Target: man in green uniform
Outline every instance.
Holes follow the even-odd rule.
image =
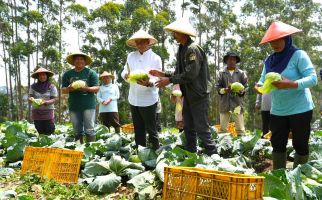
[[[164,87],[170,83],[179,84],[184,98],[183,109],[184,130],[186,138],[186,144],[185,149],[191,152],[197,152],[197,135],[205,149],[205,153],[209,155],[217,153],[216,145],[212,139],[209,129],[208,115],[210,84],[210,79],[207,58],[204,52],[191,38],[191,36],[195,37],[196,34],[189,22],[182,20],[178,20],[165,27],[165,30],[172,32],[174,37],[179,44],[179,49],[177,55],[177,61],[176,68],[174,73],[166,73],[155,70],[150,71],[151,75],[159,76],[160,80],[155,84],[159,87]]]
[[[94,70],[84,67],[92,63],[92,59],[87,55],[83,53],[79,52],[67,56],[66,60],[70,64],[74,66],[74,68],[64,73],[62,79],[62,90],[63,94],[69,94],[68,102],[71,122],[72,122],[75,135],[75,141],[80,140],[81,143],[83,143],[83,136],[86,135],[86,141],[89,142],[95,141],[96,135],[94,130],[96,101],[95,94],[99,89],[99,85],[98,76]],[[80,80],[84,81],[86,84],[80,88],[74,86],[73,88],[72,83]]]

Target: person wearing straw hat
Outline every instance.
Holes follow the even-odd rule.
[[[120,98],[119,89],[117,85],[112,83],[112,81],[115,77],[111,73],[104,71],[100,76],[102,83],[97,94],[97,100],[99,103],[99,111],[100,119],[105,126],[109,128],[114,127],[116,133],[119,133],[120,131],[119,116],[118,111],[117,100]]]
[[[56,98],[58,94],[57,92],[57,88],[50,82],[49,78],[53,76],[54,73],[40,66],[31,76],[32,78],[37,79],[36,83],[32,84],[29,90],[29,102],[32,103],[32,118],[34,122],[35,127],[39,134],[47,134],[45,135],[53,134],[55,130],[54,113],[54,105]],[[40,103],[34,103],[38,101]]]
[[[191,152],[197,152],[197,135],[205,148],[205,153],[209,155],[217,153],[216,145],[215,144],[211,137],[210,128],[208,118],[209,96],[211,86],[208,66],[207,57],[202,48],[195,43],[191,38],[196,36],[196,33],[192,26],[187,21],[183,20],[178,20],[166,26],[164,29],[173,33],[174,37],[179,44],[179,49],[177,55],[177,65],[174,73],[166,73],[151,69],[150,74],[160,77],[160,80],[156,82],[157,87],[164,87],[169,84],[179,84],[184,98],[183,106],[184,131],[186,138],[186,144],[185,149]]]
[[[248,80],[245,71],[241,70],[237,65],[240,61],[240,57],[236,53],[232,52],[228,52],[224,57],[223,61],[226,66],[224,69],[219,71],[219,77],[217,81],[216,86],[220,99],[219,103],[220,117],[220,128],[219,132],[228,132],[227,129],[230,118],[232,118],[236,125],[236,131],[239,136],[243,135],[245,132],[244,119],[243,115],[244,109],[243,105],[245,93],[248,87]],[[235,82],[241,83],[245,88],[244,90],[238,92],[234,92],[230,89],[230,85]],[[235,108],[241,108],[240,110]]]
[[[276,81],[271,84],[278,89],[271,92],[272,103],[271,104],[271,118],[270,129],[272,133],[271,142],[273,149],[273,169],[286,168],[286,160],[287,158],[286,147],[290,130],[292,131],[292,143],[295,150],[294,163],[294,169],[299,164],[303,164],[308,161],[309,153],[309,147],[308,145],[310,133],[310,124],[312,117],[312,111],[314,106],[309,88],[317,85],[317,75],[309,57],[306,52],[293,46],[291,35],[303,31],[282,22],[276,21],[271,24],[262,39],[259,45],[269,43],[274,52],[265,59],[262,73],[258,85],[263,85],[266,73],[273,72],[279,73],[283,77],[281,81]],[[258,93],[258,86],[255,86],[255,89]]]
[[[130,82],[128,100],[130,104],[131,112],[134,128],[136,145],[146,146],[146,133],[149,133],[149,143],[153,149],[159,149],[159,142],[156,123],[156,114],[157,104],[159,97],[158,90],[153,83],[157,78],[149,75],[149,79],[135,82],[137,83]],[[152,51],[151,47],[158,42],[153,36],[142,30],[139,30],[131,36],[132,37],[126,41],[127,45],[138,50],[132,52],[128,55],[127,60],[121,75],[127,82],[130,74],[139,71],[146,73],[153,69],[160,70],[162,69],[162,64],[160,56],[159,56]]]
[[[68,103],[69,107],[70,117],[73,127],[75,135],[75,141],[81,140],[79,141],[83,144],[83,136],[86,135],[86,141],[89,142],[95,141],[96,137],[95,130],[94,132],[95,117],[96,101],[95,94],[99,89],[99,84],[97,72],[84,66],[90,65],[92,61],[91,57],[84,53],[80,52],[76,52],[67,56],[66,60],[69,64],[74,66],[74,68],[67,71],[63,74],[62,81],[62,92],[65,94],[69,94]],[[79,84],[77,87],[72,84],[76,81],[81,81],[86,84]]]

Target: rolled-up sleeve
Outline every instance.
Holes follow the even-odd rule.
[[[317,76],[315,70],[311,61],[309,57],[306,52],[302,51],[298,61],[298,65],[297,66],[299,71],[303,77],[303,78],[296,80],[296,81],[298,84],[298,89],[310,88],[311,87],[315,86],[317,83]]]

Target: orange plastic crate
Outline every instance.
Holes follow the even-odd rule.
[[[43,177],[51,178],[61,183],[77,183],[80,168],[81,160],[83,157],[83,152],[79,151],[76,151],[65,149],[45,148],[37,147],[26,147],[25,150],[22,168],[21,171],[21,175],[22,175],[28,172],[30,173],[34,173],[38,174]]]
[[[122,126],[121,127],[123,133],[128,133],[129,134],[134,133],[134,125],[132,124],[126,124]]]
[[[219,171],[196,168],[184,167],[165,167],[164,171],[165,175],[163,190],[163,200],[178,200],[213,199],[244,200],[263,199],[264,189],[264,177],[240,174]]]
[[[229,133],[230,133],[235,137],[237,137],[237,133],[235,129],[235,123],[233,122],[231,123],[229,123],[227,129]],[[222,128],[221,127],[220,125],[216,125],[214,126],[217,131],[218,131]]]

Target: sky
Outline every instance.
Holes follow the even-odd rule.
[[[76,30],[75,30],[71,27],[70,26],[63,34],[63,41],[68,41],[66,48],[66,52],[71,52],[76,51],[78,50],[77,37],[75,37],[77,34]],[[89,10],[90,9],[93,9],[107,1],[103,0],[76,0],[76,2],[87,6]],[[4,86],[5,84],[5,73],[4,66],[2,61],[2,57],[1,56],[0,65],[0,86]],[[177,18],[181,17],[181,10],[180,5],[181,7],[182,0],[176,0],[175,5],[176,15],[177,13]],[[23,85],[27,85],[27,77],[29,76],[26,70],[22,70],[22,76],[20,77],[26,77],[22,79],[22,83]],[[176,50],[177,49],[173,46],[170,50],[170,55],[173,55]],[[238,5],[234,8],[236,13],[240,13],[239,7]],[[185,13],[186,17],[190,17],[192,13],[186,12]],[[124,1],[120,0],[114,0],[114,2],[122,3]],[[318,3],[322,3],[322,0],[313,0],[313,1]],[[2,56],[2,51],[0,50],[1,54],[0,55]],[[33,62],[31,64],[34,66]]]

